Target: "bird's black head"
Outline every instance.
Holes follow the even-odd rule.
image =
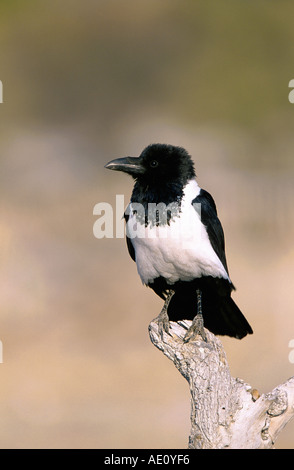
[[[131,175],[140,185],[147,186],[163,186],[173,184],[184,186],[191,179],[195,176],[193,161],[187,151],[183,148],[165,144],[152,144],[145,148],[138,158],[131,157],[121,158],[112,161],[107,164],[106,168],[125,172]]]

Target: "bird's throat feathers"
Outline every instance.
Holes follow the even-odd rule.
[[[131,198],[131,202],[136,202],[141,204],[144,206],[148,205],[148,203],[153,203],[157,204],[162,203],[167,205],[173,202],[180,202],[184,194],[184,188],[182,184],[178,182],[171,182],[161,186],[157,184],[153,184],[149,182],[140,181],[140,182],[137,181],[134,186]]]
[[[148,225],[155,226],[170,224],[170,221],[177,217],[179,217],[182,209],[182,206],[187,197],[192,199],[197,196],[200,189],[195,179],[194,178],[184,185],[178,182],[172,182],[160,187],[148,184],[136,183],[133,190],[129,210],[136,214],[136,221],[147,227]],[[188,194],[192,191],[193,194]]]

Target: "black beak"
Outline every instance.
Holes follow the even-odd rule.
[[[133,176],[144,173],[144,167],[142,166],[140,158],[131,157],[128,157],[124,158],[119,158],[111,161],[105,165],[105,168],[118,171],[122,171],[127,173]]]

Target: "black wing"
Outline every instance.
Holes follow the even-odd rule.
[[[135,255],[135,251],[132,243],[130,238],[129,238],[127,234],[126,235],[126,239],[129,255],[130,253],[131,258],[135,261],[136,261]],[[124,218],[126,223],[128,222],[129,216],[126,210],[124,214]]]
[[[205,225],[211,245],[228,273],[228,270],[225,253],[225,248],[224,233],[220,222],[217,215],[217,211],[215,203],[211,195],[205,190],[201,189],[199,195],[192,201],[192,205],[196,203],[197,204],[201,203],[201,222]]]

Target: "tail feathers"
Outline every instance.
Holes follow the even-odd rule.
[[[215,289],[215,281],[213,278],[214,284],[209,283],[209,289],[202,288],[202,310],[204,323],[204,327],[216,335],[224,335],[240,339],[247,335],[253,333],[252,329],[244,316],[230,295],[231,293],[231,286],[226,289],[227,286],[222,284],[223,290]],[[178,289],[172,298],[168,307],[168,316],[171,321],[188,320],[193,320],[197,312],[197,304],[196,289],[191,289],[190,284],[183,284]]]
[[[253,330],[244,316],[234,301],[231,297],[226,297],[214,311],[215,312],[210,311],[206,318],[204,313],[204,326],[213,333],[217,335],[225,335],[239,339],[241,339],[248,334],[252,334]]]

